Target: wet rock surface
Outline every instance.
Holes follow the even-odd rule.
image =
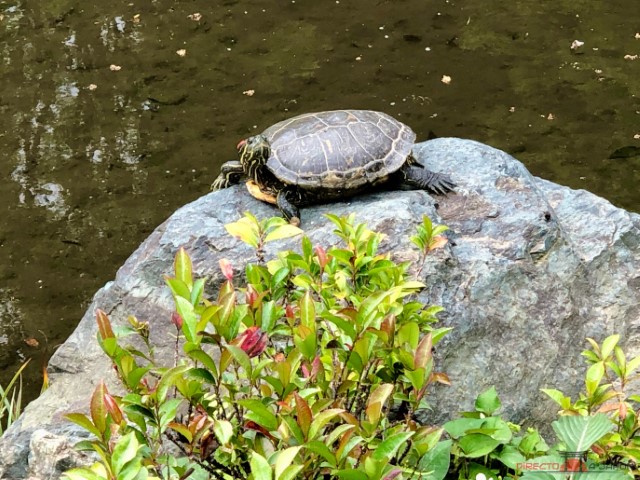
[[[436,198],[419,191],[373,193],[343,202],[306,208],[302,212],[303,228],[314,244],[337,244],[332,225],[321,213],[344,215],[355,212],[358,220],[387,235],[380,249],[393,252],[395,260],[418,260],[418,254],[409,239],[424,214],[450,227],[448,245],[428,258],[420,278],[428,285],[420,295],[422,302],[445,306],[440,325],[455,327],[447,340],[437,346],[437,369],[448,373],[453,385],[434,389],[430,397],[433,410],[422,417],[425,422],[439,422],[472,407],[476,395],[493,384],[502,398],[504,417],[515,422],[527,421],[541,425],[555,417],[556,408],[539,390],[550,386],[574,395],[581,386],[584,367],[579,353],[585,348],[585,336],[600,340],[613,332],[620,333],[629,354],[640,354],[640,216],[623,210],[586,191],[573,190],[531,176],[524,166],[506,153],[475,142],[457,139],[437,139],[417,145],[413,153],[431,169],[450,174],[458,185],[456,193]],[[87,410],[89,394],[103,377],[115,389],[110,365],[95,341],[94,309],[103,308],[115,323],[124,323],[129,313],[151,323],[152,338],[159,354],[171,358],[173,345],[172,302],[162,277],[171,271],[174,253],[183,245],[192,257],[196,276],[209,276],[209,297],[222,279],[217,260],[227,257],[238,272],[253,258],[253,251],[226,233],[224,225],[239,218],[247,209],[261,219],[278,213],[274,208],[253,199],[242,185],[205,196],[179,210],[155,230],[121,268],[115,279],[100,290],[72,336],[60,347],[50,361],[51,388],[27,407],[23,415],[0,440],[0,479],[57,478],[61,470],[85,460],[68,447],[86,435],[61,417],[68,412]],[[299,249],[299,238],[268,244],[267,258],[278,249]],[[56,461],[44,461],[38,452],[55,451]]]

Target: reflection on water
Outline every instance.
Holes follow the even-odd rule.
[[[295,113],[348,107],[384,110],[411,125],[421,139],[433,135],[470,137],[506,150],[523,160],[534,173],[570,186],[592,190],[629,209],[640,210],[639,158],[630,147],[640,146],[639,61],[631,59],[640,52],[639,26],[629,21],[637,0],[613,2],[439,1],[408,0],[403,2],[357,0],[336,2],[207,0],[134,2],[62,0],[11,0],[0,2],[0,47],[3,73],[0,77],[0,199],[3,209],[0,236],[0,383],[6,380],[24,358],[40,355],[66,339],[93,295],[148,233],[177,207],[207,192],[220,164],[233,157],[237,140]],[[32,393],[39,391],[38,362],[32,362],[29,385]],[[585,42],[579,52],[569,49],[574,40]],[[38,338],[40,347],[24,343],[29,338]],[[612,152],[632,152],[615,157]]]

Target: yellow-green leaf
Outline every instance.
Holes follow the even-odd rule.
[[[374,425],[377,425],[380,418],[381,412],[385,402],[393,391],[393,384],[381,384],[371,393],[366,410],[366,413],[370,423]]]
[[[286,224],[275,228],[268,233],[265,238],[265,243],[280,239],[289,238],[303,233],[303,230],[293,225],[289,224]]]
[[[175,257],[174,264],[175,277],[181,281],[189,287],[189,290],[193,286],[192,268],[192,264],[191,260],[189,256],[186,252],[182,246],[178,251]]]
[[[252,450],[250,461],[251,472],[254,480],[272,480],[272,468],[264,457],[258,453]]]
[[[275,454],[277,456],[275,460],[275,480],[281,480],[282,475],[286,468],[291,465],[294,459],[302,447],[300,446],[295,446],[283,450]]]
[[[260,235],[257,224],[253,222],[245,216],[236,222],[230,223],[225,225],[225,228],[229,234],[240,239],[245,243],[255,248],[258,248]]]

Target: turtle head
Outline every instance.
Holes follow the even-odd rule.
[[[268,159],[271,151],[269,143],[265,137],[261,135],[256,135],[240,141],[237,146],[239,158],[241,164],[246,174],[260,184],[257,174],[259,167],[266,165]]]

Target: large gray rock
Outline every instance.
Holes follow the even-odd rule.
[[[388,235],[381,249],[393,251],[397,260],[417,260],[417,253],[408,240],[424,214],[451,227],[449,244],[429,258],[421,276],[427,285],[420,298],[425,302],[443,305],[442,323],[455,329],[437,350],[438,367],[449,374],[453,386],[435,389],[430,399],[434,409],[427,421],[441,421],[457,411],[471,408],[476,394],[494,384],[503,400],[505,417],[517,422],[528,419],[540,425],[554,418],[556,407],[538,391],[543,387],[556,387],[573,394],[579,390],[584,367],[579,353],[585,346],[584,337],[601,338],[617,331],[632,354],[640,352],[640,216],[626,212],[585,191],[575,191],[532,177],[522,164],[505,153],[475,142],[455,139],[438,139],[418,145],[414,153],[434,170],[450,173],[459,186],[455,194],[433,198],[423,192],[388,192],[359,197],[346,202],[303,209],[303,228],[315,244],[336,243],[332,224],[320,215],[328,211],[342,216],[356,211],[358,220]],[[173,304],[161,277],[171,271],[174,253],[183,245],[192,256],[197,276],[209,276],[211,290],[219,283],[218,259],[225,257],[239,270],[254,255],[250,248],[227,235],[223,224],[236,220],[248,209],[260,218],[275,215],[275,208],[253,200],[241,186],[207,195],[177,211],[147,239],[118,272],[117,278],[100,290],[74,333],[50,360],[51,389],[27,407],[25,412],[0,441],[0,479],[56,478],[60,470],[82,459],[63,448],[85,434],[62,419],[63,413],[86,410],[89,395],[100,378],[116,388],[109,364],[95,342],[95,308],[106,310],[114,322],[124,322],[129,313],[152,323],[152,337],[160,352],[171,355],[173,326],[169,323]],[[271,244],[267,256],[277,248],[298,248],[299,239]],[[42,453],[54,450],[56,460],[44,462]]]

